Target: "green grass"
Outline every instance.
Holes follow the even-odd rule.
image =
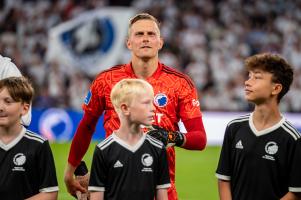
[[[176,148],[176,185],[179,197],[180,200],[214,200],[218,199],[217,187],[215,175],[215,171],[218,160],[220,149],[220,147],[208,147],[203,151],[190,151],[178,148]],[[51,146],[53,153],[56,165],[57,174],[59,185],[60,190],[59,195],[59,200],[68,200],[73,199],[67,192],[63,179],[64,171],[67,162],[68,152],[69,154],[70,143],[52,143]],[[96,142],[91,143],[90,147],[87,153],[84,158],[89,168],[90,166],[93,153]]]
[[[220,151],[220,147],[208,147],[203,151],[190,151],[178,148],[177,147],[176,154],[176,184],[178,195],[180,200],[214,200],[218,199],[217,183],[217,179],[215,177],[215,172],[219,156]]]

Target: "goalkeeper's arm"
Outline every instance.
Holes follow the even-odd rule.
[[[161,141],[162,141],[165,146],[171,146],[175,145],[181,147],[192,150],[201,150],[205,148],[207,140],[205,131],[201,117],[190,119],[183,121],[183,122],[187,131],[186,135],[178,131],[169,131],[158,126],[154,125],[152,129],[148,132],[148,134],[156,138]]]
[[[183,120],[183,124],[184,124],[187,131],[186,135],[185,133],[186,140],[182,147],[186,149],[193,150],[202,150],[206,147],[207,141],[206,132],[203,124],[202,117],[196,117],[198,118],[186,119],[188,120]]]

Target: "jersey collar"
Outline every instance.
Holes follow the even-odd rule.
[[[250,115],[249,120],[249,125],[251,129],[256,136],[259,136],[267,134],[271,132],[272,132],[277,129],[285,122],[285,118],[281,115],[282,118],[281,118],[279,122],[270,127],[260,131],[257,130],[253,122],[253,111]]]
[[[163,66],[163,64],[159,62],[158,61],[158,66],[155,72],[149,77],[148,76],[148,80],[150,78],[158,79],[159,75],[160,76]],[[129,75],[130,73],[130,77],[134,78],[138,78],[135,74],[132,67],[132,63],[131,62],[125,65],[125,70]]]
[[[117,136],[115,132],[113,132],[112,135],[112,137],[117,143],[125,148],[130,151],[134,153],[141,147],[145,140],[146,136],[146,134],[143,134],[142,136],[136,144],[132,146],[133,145],[130,145],[126,142]]]
[[[7,151],[12,148],[22,139],[25,134],[26,130],[23,126],[22,129],[19,135],[13,140],[9,143],[8,144],[4,144],[0,139],[0,148],[4,149],[3,150]]]

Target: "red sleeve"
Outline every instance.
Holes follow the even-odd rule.
[[[83,109],[85,113],[89,113],[89,115],[97,116],[101,116],[105,108],[105,94],[111,94],[106,92],[109,92],[105,90],[104,80],[107,80],[107,76],[111,75],[107,73],[106,74],[102,73],[94,80],[86,97],[83,105],[82,106]]]
[[[207,141],[206,133],[204,127],[202,119],[202,117],[198,117],[196,118],[188,119],[184,121],[183,122],[187,131],[186,135],[185,133],[186,141],[186,142],[183,148],[191,150],[202,150],[205,148]]]
[[[69,164],[70,164],[75,167],[78,166],[83,157],[88,149],[90,143],[97,124],[98,118],[88,114],[89,113],[84,113],[84,115],[82,119],[79,124],[71,144],[68,160]]]

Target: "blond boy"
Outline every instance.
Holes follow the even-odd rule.
[[[116,130],[96,147],[93,158],[89,188],[91,195],[91,200],[95,199],[134,200],[152,200],[156,197],[157,200],[167,200],[167,190],[170,186],[167,157],[163,143],[155,139],[148,135],[143,133],[140,125],[148,126],[152,124],[154,113],[154,109],[153,102],[154,94],[152,86],[144,80],[136,79],[124,79],[117,83],[113,88],[111,94],[111,101],[117,113],[120,120],[120,128]]]

